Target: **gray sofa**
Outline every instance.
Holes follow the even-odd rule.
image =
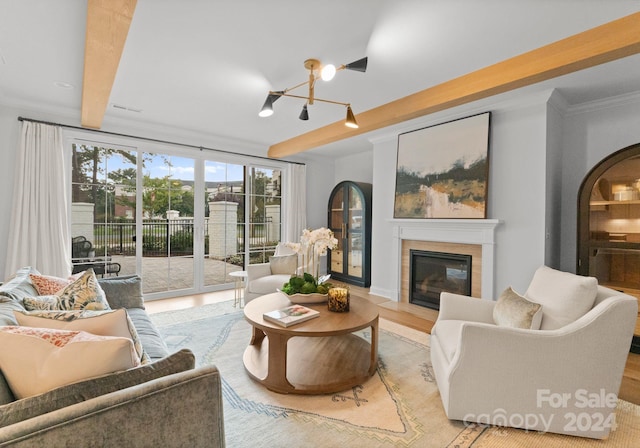
[[[195,367],[195,358],[188,349],[170,355],[160,334],[144,309],[140,279],[137,275],[99,279],[111,308],[125,308],[135,326],[144,349],[151,359],[151,364],[61,387],[37,396],[16,400],[0,371],[0,447],[206,447],[221,447],[225,445],[220,373],[215,366]],[[18,271],[13,279],[0,286],[0,326],[17,324],[13,314],[14,310],[24,310],[22,303],[24,297],[38,295],[29,278],[30,267]]]

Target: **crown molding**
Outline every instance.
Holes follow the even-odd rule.
[[[640,91],[637,91],[611,97],[591,101],[573,105],[569,105],[566,110],[566,115],[568,116],[577,115],[594,111],[616,107],[619,107],[630,104],[640,104]]]

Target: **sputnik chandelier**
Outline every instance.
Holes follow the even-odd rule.
[[[343,65],[337,68],[332,64],[323,65],[318,59],[307,59],[304,63],[305,69],[309,70],[309,79],[306,81],[287,89],[280,91],[270,91],[259,114],[260,117],[267,117],[273,115],[273,103],[281,97],[285,96],[307,100],[306,101],[299,116],[300,120],[309,120],[308,106],[313,105],[315,101],[340,105],[346,107],[346,113],[345,126],[353,128],[359,128],[349,102],[347,103],[323,99],[315,97],[315,84],[318,79],[325,81],[330,81],[335,75],[337,71],[345,69],[361,72],[365,72],[367,67],[368,58],[366,57],[348,64]],[[308,85],[308,95],[304,96],[288,93],[304,85]]]

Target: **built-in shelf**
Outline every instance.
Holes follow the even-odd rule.
[[[617,205],[640,205],[640,200],[617,201],[616,201],[599,200],[597,201],[590,201],[590,205],[595,206]]]

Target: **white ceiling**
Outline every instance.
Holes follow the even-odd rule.
[[[297,120],[304,101],[285,97],[274,104],[275,115],[261,119],[257,115],[269,90],[281,90],[307,80],[308,73],[303,66],[304,59],[313,58],[338,65],[369,56],[368,72],[341,71],[332,82],[316,84],[316,97],[351,103],[356,114],[516,55],[640,10],[640,1],[601,0],[255,0],[139,0],[102,127],[108,129],[110,120],[126,119],[176,127],[258,144],[266,150],[269,145],[345,118],[343,107],[318,103],[309,108],[310,121]],[[78,115],[81,102],[86,0],[0,0],[0,103],[75,111]],[[635,56],[543,83],[527,90],[558,88],[570,105],[640,90],[640,56]],[[333,146],[361,151],[367,135]],[[75,86],[71,90],[56,87],[53,82],[65,82]],[[115,104],[142,111],[138,113],[112,108]],[[329,153],[331,148],[321,148],[313,153]]]

